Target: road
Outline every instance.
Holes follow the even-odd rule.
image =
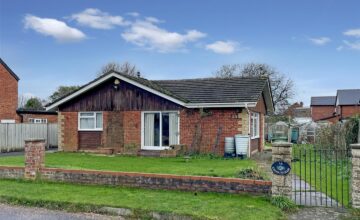
[[[3,204],[0,204],[0,220],[25,220],[23,219],[30,220],[101,220],[124,219],[120,217],[106,216],[96,214],[88,213],[70,213],[62,211],[56,211],[39,208],[32,208],[16,206],[12,206]]]

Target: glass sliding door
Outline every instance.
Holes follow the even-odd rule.
[[[177,112],[143,112],[143,132],[142,130],[143,137],[143,141],[142,148],[147,149],[152,149],[159,150],[167,148],[171,145],[179,144],[179,118]]]

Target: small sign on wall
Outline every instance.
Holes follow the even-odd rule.
[[[286,175],[290,172],[291,168],[289,164],[287,162],[283,161],[277,161],[273,163],[271,167],[273,173],[277,175]]]

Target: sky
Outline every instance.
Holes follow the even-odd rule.
[[[337,89],[360,88],[360,1],[308,0],[295,1],[283,0],[270,1],[264,0],[233,1],[229,0],[187,0],[177,1],[155,0],[76,0],[26,0],[0,0],[0,56],[20,78],[19,85],[19,95],[36,96],[46,100],[59,85],[81,85],[93,80],[102,66],[109,62],[129,62],[136,65],[144,77],[151,79],[172,79],[209,77],[223,64],[244,64],[250,62],[266,63],[292,79],[295,84],[295,95],[292,101],[302,101],[309,106],[310,96],[335,95]]]

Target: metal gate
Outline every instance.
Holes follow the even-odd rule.
[[[350,194],[351,162],[351,154],[350,150],[338,149],[334,149],[316,148],[312,146],[294,146],[292,153],[292,186],[293,190],[292,195],[293,200],[299,205],[310,206],[343,207],[350,207]]]

